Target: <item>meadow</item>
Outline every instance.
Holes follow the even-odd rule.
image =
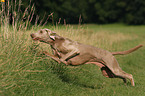
[[[124,96],[144,96],[145,94],[145,50],[145,46],[136,51],[130,54],[121,56],[116,56],[117,59],[122,69],[128,73],[133,74],[135,82],[135,87],[132,87],[128,79],[126,86],[121,79],[112,79],[104,77],[101,72],[98,66],[92,64],[77,66],[67,66],[63,63],[59,64],[50,58],[40,53],[45,50],[51,52],[50,46],[46,44],[31,40],[30,33],[34,33],[43,28],[48,28],[56,32],[60,35],[82,43],[91,45],[108,50],[112,52],[117,51],[121,51],[126,50],[140,44],[145,44],[145,26],[130,26],[122,24],[109,24],[105,25],[87,24],[82,25],[71,25],[51,26],[37,27],[33,27],[28,30],[20,30],[16,31],[11,27],[4,26],[3,29],[1,25],[0,38],[0,96]]]

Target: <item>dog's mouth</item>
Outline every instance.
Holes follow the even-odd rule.
[[[36,41],[41,39],[38,37],[33,37],[32,39]]]
[[[38,37],[34,37],[36,38],[31,38],[35,41],[38,41],[42,42],[44,40]]]
[[[37,37],[36,38],[34,34],[32,34],[30,35],[32,39],[36,41],[37,40],[41,40],[41,38]]]

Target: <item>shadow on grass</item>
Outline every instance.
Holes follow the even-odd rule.
[[[102,89],[103,87],[103,85],[101,84],[96,85],[98,86],[94,85],[90,85],[83,83],[81,83],[79,79],[81,79],[77,77],[79,76],[75,76],[77,75],[71,73],[70,75],[70,69],[66,68],[68,67],[66,66],[62,63],[61,64],[55,63],[54,65],[54,62],[50,62],[53,63],[53,66],[51,66],[51,70],[52,69],[54,74],[58,74],[57,75],[61,80],[61,81],[69,84],[73,84],[73,85],[85,88],[94,89]]]

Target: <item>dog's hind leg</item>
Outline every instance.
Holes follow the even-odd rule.
[[[101,71],[103,76],[110,78],[115,78],[115,76],[108,67],[107,67],[101,63],[99,62],[88,62],[84,64],[94,64],[100,67]]]
[[[127,81],[123,78],[128,78],[130,81],[132,86],[135,86],[134,82],[133,77],[132,75],[125,72],[121,69],[117,61],[113,55],[112,58],[111,56],[108,60],[108,58],[103,60],[105,63],[105,64],[111,71],[115,76],[122,78],[125,83]]]

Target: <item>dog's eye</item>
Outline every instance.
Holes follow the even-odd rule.
[[[44,31],[40,31],[41,35],[43,32]]]

